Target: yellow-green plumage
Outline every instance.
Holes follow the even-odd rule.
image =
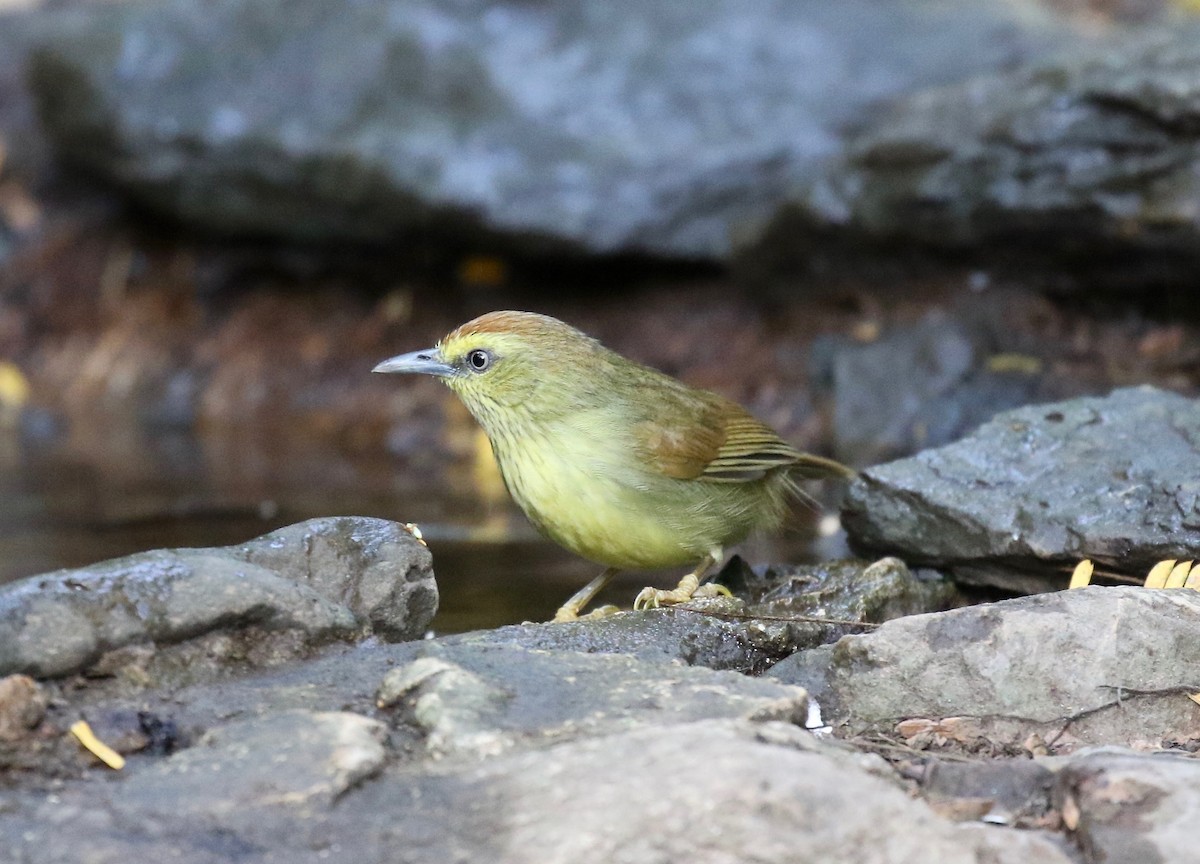
[[[430,351],[406,355],[381,364],[378,371],[423,371],[443,377],[486,431],[509,492],[536,527],[548,537],[585,558],[619,569],[656,569],[703,561],[755,530],[777,528],[795,489],[793,477],[845,476],[852,473],[838,463],[799,452],[736,404],[712,392],[699,390],[618,355],[576,329],[550,317],[522,312],[493,312],[460,326]]]

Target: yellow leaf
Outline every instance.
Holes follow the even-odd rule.
[[[1164,588],[1180,588],[1184,586],[1192,566],[1193,562],[1189,560],[1178,564],[1172,569],[1166,580]]]
[[[1194,590],[1200,590],[1200,564],[1193,567],[1188,577],[1185,582],[1184,587]]]
[[[1068,589],[1073,589],[1088,586],[1094,571],[1094,565],[1090,560],[1084,559],[1077,564],[1072,574],[1068,587]]]
[[[1163,588],[1169,575],[1176,564],[1176,560],[1165,560],[1157,563],[1150,571],[1143,585],[1147,588]]]
[[[98,758],[109,767],[115,770],[121,770],[125,764],[125,758],[97,738],[86,721],[80,720],[70,726],[70,731],[80,742],[82,746]]]

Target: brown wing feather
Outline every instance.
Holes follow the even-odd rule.
[[[635,441],[644,458],[665,475],[677,479],[693,479],[702,475],[707,467],[719,454],[726,437],[723,423],[718,411],[698,401],[694,404],[668,404],[675,401],[670,399],[667,404],[659,404],[658,417],[640,422],[635,428]],[[687,423],[678,422],[681,417],[689,418]]]
[[[783,440],[772,430],[735,403],[708,392],[682,389],[662,392],[653,416],[635,426],[635,441],[645,458],[668,477],[737,483],[757,480],[773,469],[789,466],[805,477],[845,476],[852,473],[839,463],[802,453]]]

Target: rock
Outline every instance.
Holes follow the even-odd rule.
[[[1016,591],[1036,591],[1064,585],[1073,566],[1084,557],[1129,576],[1142,576],[1158,560],[1200,558],[1200,482],[1195,475],[1200,455],[1200,401],[1145,387],[1118,390],[1104,398],[1084,398],[1004,412],[959,442],[903,460],[866,469],[848,490],[842,517],[852,547],[868,552],[895,555],[912,564],[933,566],[959,580],[994,585]]]
[[[964,602],[951,583],[934,573],[913,574],[898,558],[884,558],[872,563],[854,558],[807,565],[773,565],[763,568],[752,568],[736,555],[715,579],[747,603],[738,615],[739,638],[770,656],[782,657],[832,641],[848,633],[861,632],[864,627],[902,616],[940,610]]]
[[[513,644],[540,650],[627,654],[642,660],[661,662],[681,662],[713,669],[743,672],[760,672],[798,648],[789,641],[789,632],[783,629],[765,629],[753,620],[744,620],[744,611],[736,601],[695,601],[685,606],[655,610],[653,614],[619,613],[602,619],[568,624],[519,625],[466,634],[454,638],[478,645]]]
[[[1036,59],[1016,69],[901,98],[852,137],[845,157],[796,201],[801,223],[823,230],[846,231],[884,241],[1012,255],[1021,250],[1067,265],[1082,265],[1100,278],[1142,288],[1146,279],[1189,280],[1200,255],[1200,81],[1194,73],[1200,61],[1200,25],[1186,20],[1162,24],[1136,36],[1124,32],[1115,39]]]
[[[124,806],[142,815],[148,827],[177,820],[218,821],[231,815],[279,807],[298,813],[328,810],[341,795],[368,776],[380,770],[386,759],[386,727],[377,721],[353,713],[292,711],[228,724],[212,730],[194,746],[129,779],[116,795]]]
[[[424,732],[429,753],[439,756],[461,754],[484,756],[496,755],[509,747],[511,742],[497,729],[497,719],[502,712],[505,702],[512,698],[512,691],[493,684],[455,664],[433,657],[421,657],[404,667],[390,671],[381,682],[376,701],[378,708],[390,708],[402,700],[411,701],[413,722]]]
[[[615,654],[589,654],[567,650],[549,650],[453,637],[442,640],[385,645],[368,643],[328,654],[297,667],[272,668],[241,679],[196,684],[176,690],[163,708],[180,729],[210,728],[229,716],[248,716],[294,710],[314,711],[353,710],[389,718],[394,732],[432,756],[477,758],[543,743],[601,735],[641,726],[709,719],[778,719],[803,723],[807,715],[807,696],[800,688],[737,674]],[[138,694],[139,707],[148,698]]]
[[[91,29],[45,40],[33,63],[32,79],[44,123],[63,159],[121,188],[141,205],[223,233],[277,236],[296,241],[362,241],[389,245],[433,237],[475,245],[491,235],[530,250],[562,249],[716,259],[727,257],[737,237],[754,236],[793,188],[808,182],[822,160],[837,150],[842,130],[883,97],[989,70],[1073,37],[1061,21],[1033,4],[943,3],[936,0],[742,3],[708,0],[681,8],[671,1],[549,4],[444,0],[373,0],[336,8],[319,0],[223,0],[200,7],[182,0],[156,4],[90,7]]]
[[[93,791],[91,800],[68,789],[33,814],[54,812],[63,821],[54,831],[11,815],[0,818],[22,829],[14,834],[18,857],[33,864],[68,859],[76,833],[90,829],[90,861],[116,862],[120,854],[173,851],[174,860],[189,862],[229,859],[310,862],[329,856],[358,861],[399,860],[412,863],[453,861],[542,862],[793,861],[799,856],[836,863],[862,861],[866,849],[872,862],[1040,862],[1060,864],[1073,860],[1036,831],[1007,851],[990,837],[943,821],[901,787],[861,767],[840,752],[785,724],[708,721],[629,731],[422,771],[385,769],[375,779],[342,792],[337,808],[328,807],[327,749],[316,748],[318,766],[297,776],[293,801],[277,786],[242,786],[245,769],[280,749],[278,740],[243,728],[226,746],[193,756],[193,766],[234,766],[229,801],[212,796],[209,770],[169,770],[170,760],[159,770]],[[367,750],[372,736],[356,730],[354,740]]]
[[[1131,587],[1091,587],[893,620],[866,634],[844,637],[834,645],[798,654],[772,667],[766,677],[806,687],[821,706],[825,721],[847,736],[870,730],[909,739],[917,746],[952,744],[968,751],[1024,753],[1029,736],[1039,736],[1051,747],[1064,752],[1082,744],[1118,744],[1146,748],[1200,741],[1200,713],[1186,695],[1197,687],[1195,669],[1200,660],[1200,644],[1192,636],[1200,619],[1200,593],[1189,590],[1153,590]],[[897,723],[919,717],[922,723]]]
[[[833,406],[833,432],[836,458],[849,464],[868,465],[953,441],[1002,410],[1034,402],[1040,390],[1041,373],[1021,370],[997,371],[987,367],[988,354],[984,334],[974,332],[962,318],[936,309],[916,325],[894,329],[875,341],[863,344],[845,337],[828,337],[814,348],[817,379],[827,379]],[[905,369],[904,376],[896,376],[895,369]]]
[[[1073,844],[1059,837],[1048,836],[1041,831],[1015,830],[978,824],[970,824],[960,827],[960,836],[976,845],[980,862],[1028,862],[1032,864],[1048,864],[1052,862],[1077,861],[1077,851]]]
[[[46,694],[33,679],[25,675],[16,674],[0,678],[0,742],[13,742],[21,740],[40,724],[46,712],[48,701]]]
[[[311,589],[283,581],[269,571],[202,551],[182,552],[155,551],[72,571],[60,571],[6,585],[0,595],[0,670],[25,672],[41,677],[64,675],[87,667],[109,649],[151,639],[165,643],[179,642],[228,625],[264,624],[282,630],[298,629],[317,639],[348,638],[359,628],[350,611],[320,597]]]
[[[202,639],[200,654],[211,660],[277,662],[330,640],[356,638],[374,622],[389,636],[423,633],[436,609],[436,592],[427,550],[399,526],[372,519],[320,519],[276,532],[246,545],[223,549],[160,551],[143,553],[74,570],[59,571],[0,586],[0,672],[23,672],[37,676],[62,676],[85,668],[115,649],[151,642],[161,646]],[[246,645],[230,632],[250,629],[257,635]],[[342,601],[350,602],[367,620],[360,620]],[[318,571],[318,565],[336,568],[331,572]]]
[[[1011,825],[1019,822],[1025,825],[1043,818],[1051,809],[1055,776],[1052,770],[1038,761],[1025,758],[962,762],[936,760],[928,763],[921,780],[921,793],[933,804],[938,812],[946,813],[938,804],[965,802],[981,802],[976,818],[999,824]]]
[[[182,732],[173,718],[161,716],[153,712],[128,708],[118,708],[110,710],[89,711],[86,719],[97,738],[119,753],[124,754],[147,752],[157,755],[167,755],[191,743],[189,737]]]
[[[1066,823],[1089,861],[1186,861],[1195,856],[1194,819],[1200,802],[1200,766],[1194,758],[1160,755],[1150,758],[1133,754],[1108,751],[1095,753],[1073,760],[1059,772],[1056,797]]]
[[[427,750],[437,755],[458,754],[493,755],[535,738],[543,741],[596,735],[637,725],[670,723],[709,718],[774,719],[803,723],[807,714],[807,695],[800,689],[705,669],[651,664],[621,655],[596,656],[501,647],[488,649],[468,644],[435,657],[425,657],[386,676],[381,689],[407,697],[409,716],[425,737]]]
[[[461,777],[486,796],[491,788],[519,818],[476,810],[478,821],[457,838],[479,860],[525,861],[529,849],[540,849],[539,859],[552,862],[796,860],[797,855],[821,861],[861,861],[864,848],[879,862],[916,860],[977,861],[974,844],[894,785],[815,751],[761,743],[754,729],[713,722],[646,730],[586,741],[490,763]],[[396,795],[383,786],[371,790],[380,807]],[[511,851],[505,855],[490,839],[502,833]],[[456,847],[447,843],[443,857]],[[1046,861],[1067,861],[1062,855]]]
[[[345,605],[378,636],[389,641],[404,641],[422,637],[437,611],[438,597],[429,550],[398,522],[352,517],[328,517],[288,526],[230,550],[236,556],[317,590],[322,596]]]

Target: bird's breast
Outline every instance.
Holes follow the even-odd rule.
[[[672,518],[671,503],[630,463],[631,455],[620,438],[599,430],[549,429],[519,434],[489,436],[509,493],[541,533],[579,555],[605,565],[631,569],[650,569],[692,563],[711,545],[680,530],[679,520]]]

